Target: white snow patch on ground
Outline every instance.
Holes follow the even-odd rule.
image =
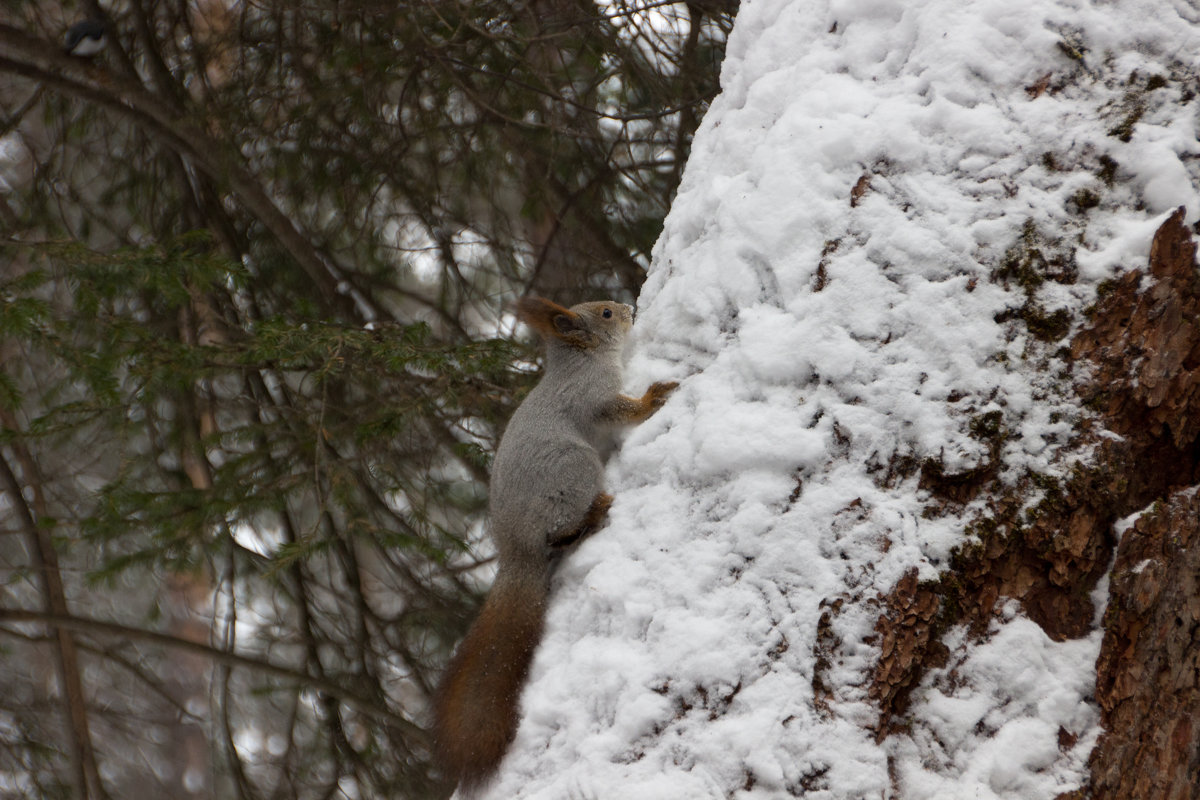
[[[1037,342],[1011,311],[1031,301],[1048,313],[1063,308],[1078,326],[1099,282],[1145,264],[1153,232],[1172,208],[1186,204],[1190,223],[1198,213],[1196,110],[1176,81],[1142,92],[1147,76],[1194,72],[1200,48],[1200,12],[1183,0],[928,0],[744,0],[728,49],[720,95],[704,120],[641,299],[630,389],[673,376],[684,383],[660,413],[631,433],[609,473],[616,500],[608,525],[563,563],[512,751],[487,797],[652,799],[804,796],[808,798],[1048,798],[1079,785],[1097,730],[1091,691],[1100,635],[1055,643],[1014,607],[978,642],[953,629],[945,638],[951,662],[926,674],[908,710],[908,731],[876,743],[866,685],[878,653],[871,640],[878,598],[912,567],[925,579],[938,576],[974,511],[927,519],[924,496],[896,465],[940,458],[947,473],[969,470],[989,456],[969,422],[997,411],[1006,430],[1002,475],[1063,474],[1075,457],[1065,446],[1079,412],[1052,343]],[[1008,250],[1041,231],[1070,235],[1038,246],[1078,271],[1074,280],[1048,281],[1026,295],[1019,283],[995,278]],[[832,625],[841,649],[823,677],[835,695],[827,708],[814,702],[815,644],[823,600],[847,599]],[[869,183],[852,207],[851,191],[866,175]]]

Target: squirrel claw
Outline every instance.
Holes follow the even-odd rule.
[[[650,397],[651,402],[655,410],[665,403],[667,398],[680,384],[676,381],[660,381],[653,384],[648,388],[647,393]]]

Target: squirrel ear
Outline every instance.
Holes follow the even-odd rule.
[[[517,317],[532,328],[545,340],[553,338],[575,347],[586,347],[592,343],[592,334],[587,328],[585,321],[576,313],[551,301],[538,297],[525,297],[517,301]]]
[[[518,319],[533,328],[541,338],[546,339],[551,337],[564,338],[573,327],[572,321],[579,317],[568,309],[549,300],[538,297],[524,297],[517,301],[516,308]]]
[[[553,320],[553,325],[558,336],[567,336],[582,329],[578,315],[569,312],[554,315]]]
[[[566,343],[578,347],[587,347],[591,345],[593,337],[580,315],[568,311],[567,313],[554,315],[553,322],[556,337]]]

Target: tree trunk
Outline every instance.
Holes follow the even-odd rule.
[[[1097,363],[1095,391],[1103,400],[1107,426],[1125,437],[1134,450],[1123,474],[1154,485],[1153,497],[1136,499],[1144,509],[1118,539],[1103,644],[1097,666],[1096,697],[1101,707],[1104,732],[1090,760],[1092,798],[1195,798],[1200,790],[1200,508],[1195,489],[1200,476],[1200,325],[1200,276],[1197,272],[1196,245],[1179,209],[1161,226],[1152,244],[1147,284],[1141,271],[1130,272],[1098,306],[1094,326],[1075,340],[1074,352]]]
[[[770,0],[742,7],[729,46],[720,96],[703,124],[641,298],[634,382],[676,377],[682,386],[660,413],[626,441],[616,467],[611,522],[563,565],[513,751],[491,795],[602,794],[606,785],[659,786],[658,797],[1083,798],[1174,800],[1200,796],[1200,610],[1196,488],[1200,474],[1200,283],[1190,227],[1200,209],[1194,129],[1196,71],[1175,55],[1200,46],[1200,18],[1185,3],[1115,3],[1089,9],[1070,2],[791,3]]]

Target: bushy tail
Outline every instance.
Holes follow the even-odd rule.
[[[438,692],[435,705],[435,743],[443,769],[466,791],[476,788],[494,773],[515,734],[519,720],[519,697],[543,629],[547,590],[545,577],[516,574],[502,567],[479,615],[451,660]]]

